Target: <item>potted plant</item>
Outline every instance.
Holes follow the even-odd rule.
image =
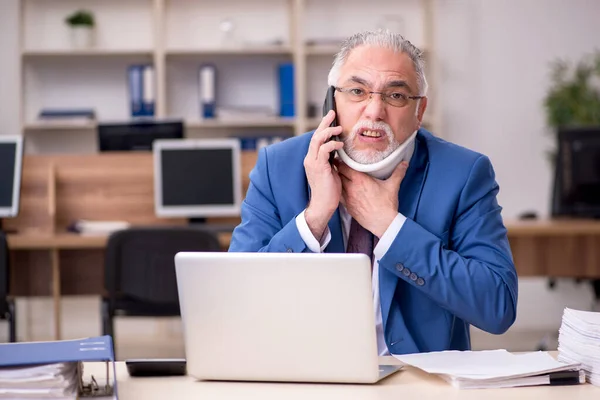
[[[85,48],[89,48],[93,46],[95,41],[95,22],[93,14],[89,11],[85,10],[79,10],[69,15],[64,21],[69,25],[71,33],[71,39],[73,47],[78,49]]]
[[[565,60],[559,60],[552,63],[551,68],[551,87],[544,100],[547,124],[552,128],[552,134],[556,135],[558,129],[574,129],[593,126],[600,127],[600,50],[583,58],[572,68]],[[549,153],[551,161],[554,161],[554,150]]]

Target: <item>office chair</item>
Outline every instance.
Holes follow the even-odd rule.
[[[179,316],[180,312],[174,262],[175,253],[182,251],[220,251],[218,239],[214,233],[191,227],[158,227],[156,228],[132,228],[113,233],[108,240],[105,256],[105,294],[102,300],[101,309],[103,334],[112,336],[115,347],[114,325],[113,320],[115,316],[149,316],[156,317]]]
[[[10,275],[9,254],[7,242],[5,235],[1,230],[0,232],[0,319],[4,319],[8,322],[9,328],[9,338],[10,342],[16,342],[16,319],[15,304],[13,299],[8,297],[9,289]]]

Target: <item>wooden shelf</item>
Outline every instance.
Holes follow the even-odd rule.
[[[59,57],[63,58],[70,57],[153,57],[153,49],[90,49],[82,50],[56,49],[54,50],[26,50],[21,54],[26,58],[40,58]]]
[[[226,48],[183,49],[170,49],[165,52],[168,57],[188,57],[211,56],[224,56],[247,55],[280,55],[291,56],[293,52],[290,46],[250,46],[246,47]]]
[[[217,95],[224,104],[232,101],[233,93],[243,93],[235,102],[241,105],[274,104],[278,101],[278,62],[292,62],[294,66],[294,95],[297,117],[225,118],[210,120],[191,120],[186,123],[187,129],[248,128],[286,128],[299,135],[318,126],[322,117],[308,118],[300,115],[322,83],[347,29],[334,29],[321,25],[307,33],[307,20],[315,13],[332,11],[330,5],[300,0],[287,2],[241,3],[231,13],[237,27],[229,47],[215,28],[229,7],[225,3],[208,5],[165,0],[149,0],[132,2],[94,2],[93,10],[105,28],[112,25],[115,29],[105,31],[97,37],[96,48],[78,49],[72,46],[64,26],[46,22],[61,19],[69,5],[53,2],[31,1],[19,13],[20,22],[21,114],[25,120],[35,120],[40,108],[64,105],[58,99],[71,96],[104,115],[121,115],[130,102],[126,66],[137,63],[153,63],[155,114],[157,120],[186,114],[198,104],[198,64],[209,60],[217,65],[220,81]],[[32,122],[22,125],[22,132],[59,131],[73,132],[96,129],[96,124],[44,123]],[[418,0],[414,6],[422,10],[423,47],[434,52],[432,0]],[[250,14],[261,11],[269,25],[256,25]],[[354,15],[358,19],[373,7],[366,5],[351,5],[362,10]],[[431,88],[437,88],[435,74],[427,71]],[[434,70],[435,61],[433,57],[427,68]],[[434,134],[438,127],[430,126]],[[440,118],[431,118],[436,124]]]
[[[310,130],[317,128],[320,123],[322,119],[323,118],[314,117],[316,118],[311,118],[307,119],[307,128],[312,129]]]
[[[95,130],[97,126],[96,122],[77,123],[43,122],[34,122],[25,124],[24,129],[26,131],[55,131],[59,130],[64,131],[91,130]]]
[[[339,50],[339,46],[333,45],[306,45],[305,47],[305,51],[307,55],[329,55],[334,56]]]
[[[293,127],[295,123],[295,118],[271,117],[262,117],[260,118],[252,117],[246,118],[236,118],[218,119],[220,118],[202,120],[190,121],[186,122],[186,127],[190,129],[207,128],[233,128],[256,127]]]

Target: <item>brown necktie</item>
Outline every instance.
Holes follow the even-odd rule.
[[[348,240],[348,243],[346,253],[363,253],[369,256],[371,260],[371,266],[373,262],[373,250],[375,245],[374,240],[374,235],[369,231],[364,228],[353,218],[352,218]]]

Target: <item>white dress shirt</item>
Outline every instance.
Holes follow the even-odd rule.
[[[375,315],[378,355],[389,355],[389,351],[385,342],[384,337],[379,291],[379,270],[378,265],[379,261],[386,253],[406,220],[406,217],[399,212],[392,222],[379,240],[373,251],[374,256],[372,274],[373,304]],[[307,225],[303,210],[296,218],[296,224],[300,234],[307,247],[313,252],[318,253],[323,252],[331,239],[331,232],[327,226],[320,244],[314,236]],[[340,216],[342,223],[342,231],[344,242],[344,248],[346,248],[349,234],[352,217],[346,210],[343,205],[339,205]],[[414,152],[414,137],[411,143],[407,146],[404,155],[399,161],[405,160],[409,162]]]

